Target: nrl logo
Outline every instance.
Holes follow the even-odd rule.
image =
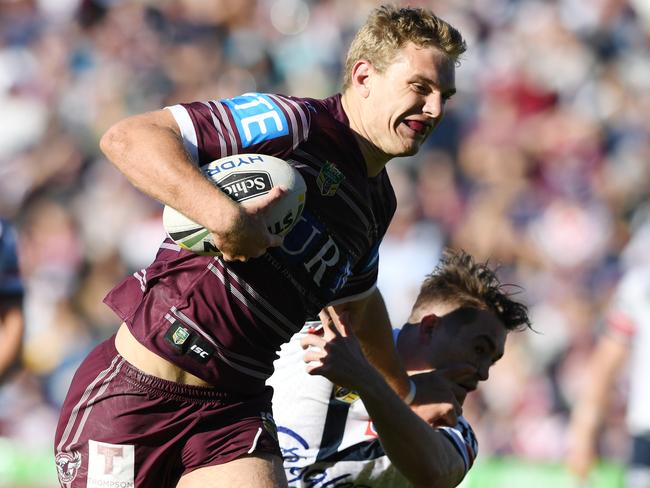
[[[61,483],[64,484],[72,482],[75,478],[78,470],[81,465],[81,454],[77,451],[72,452],[74,453],[62,452],[57,453],[55,460],[58,476]]]
[[[189,337],[189,333],[186,329],[182,327],[178,327],[173,333],[172,335],[172,339],[175,344],[180,345],[184,344],[188,337]]]
[[[333,196],[337,191],[341,183],[345,178],[344,174],[332,163],[327,160],[321,169],[316,181],[322,196]]]

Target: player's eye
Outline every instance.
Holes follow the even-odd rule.
[[[413,90],[417,93],[422,94],[426,94],[427,92],[427,88],[425,85],[418,83],[412,83],[411,86]]]

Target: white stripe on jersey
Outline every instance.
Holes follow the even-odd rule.
[[[170,110],[180,129],[184,145],[193,161],[197,164],[199,160],[198,155],[198,150],[197,135],[194,126],[187,110],[182,105],[173,105],[175,106],[165,107],[166,109]]]
[[[233,295],[236,298],[247,308],[252,312],[267,325],[275,331],[279,336],[283,338],[285,342],[291,339],[293,332],[288,332],[280,327],[249,300],[236,288],[232,284],[228,285],[223,272],[227,271],[232,278],[240,284],[241,284],[238,278],[231,272],[229,270],[221,269],[210,263],[207,268],[224,284]],[[266,304],[266,302],[260,298],[260,304],[262,305]]]
[[[205,106],[209,109],[213,124],[219,134],[220,154],[221,157],[228,155],[226,142],[224,136],[224,125],[215,115],[214,110],[210,103],[202,102]]]
[[[228,145],[228,155],[232,155],[239,154],[239,149],[236,134],[234,129],[228,116],[228,112],[227,111],[221,102],[215,100],[211,101],[211,102],[219,113],[220,119],[226,134],[228,135],[228,141],[226,141]]]
[[[305,126],[305,119],[304,114],[300,106],[294,102],[290,105],[290,100],[270,94],[266,95],[274,101],[286,111],[289,116],[291,129],[292,129],[293,141],[292,146],[295,150],[302,141],[299,131],[297,120],[294,112],[298,112],[300,115],[303,122],[303,129]]]
[[[239,284],[250,296],[254,301],[260,305],[278,321],[280,325],[284,327],[289,335],[286,340],[289,340],[296,331],[294,324],[260,295],[247,283],[242,280],[233,272],[229,269],[223,267],[222,270],[227,272],[230,278]],[[215,260],[219,265],[223,266],[223,265],[217,256]]]
[[[161,249],[166,249],[174,251],[180,252],[181,248],[179,245],[165,242],[163,242],[160,246]]]
[[[309,134],[309,130],[308,111],[303,110],[302,106],[293,100],[289,99],[285,99],[286,102],[294,106],[299,115],[301,119],[303,130],[303,140],[307,139]]]
[[[142,277],[138,272],[134,272],[133,275],[138,281],[140,285],[140,287],[143,292],[146,291],[146,268],[141,270],[142,274]]]

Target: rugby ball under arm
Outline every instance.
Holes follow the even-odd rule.
[[[298,220],[303,210],[306,198],[306,185],[300,173],[287,162],[279,158],[262,154],[240,154],[216,160],[202,167],[201,171],[219,188],[231,198],[239,203],[259,198],[268,193],[274,186],[281,186],[288,191],[269,208],[266,214],[268,230],[273,234],[284,235],[290,231]],[[163,211],[163,226],[173,241],[183,248],[201,255],[221,255],[220,251],[216,247],[211,234],[206,228],[188,218],[176,210],[166,205]]]

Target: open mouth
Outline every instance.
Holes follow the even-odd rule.
[[[404,123],[413,131],[421,135],[425,135],[426,134],[429,127],[426,123],[416,120],[412,120],[408,119],[403,121],[405,122]]]

